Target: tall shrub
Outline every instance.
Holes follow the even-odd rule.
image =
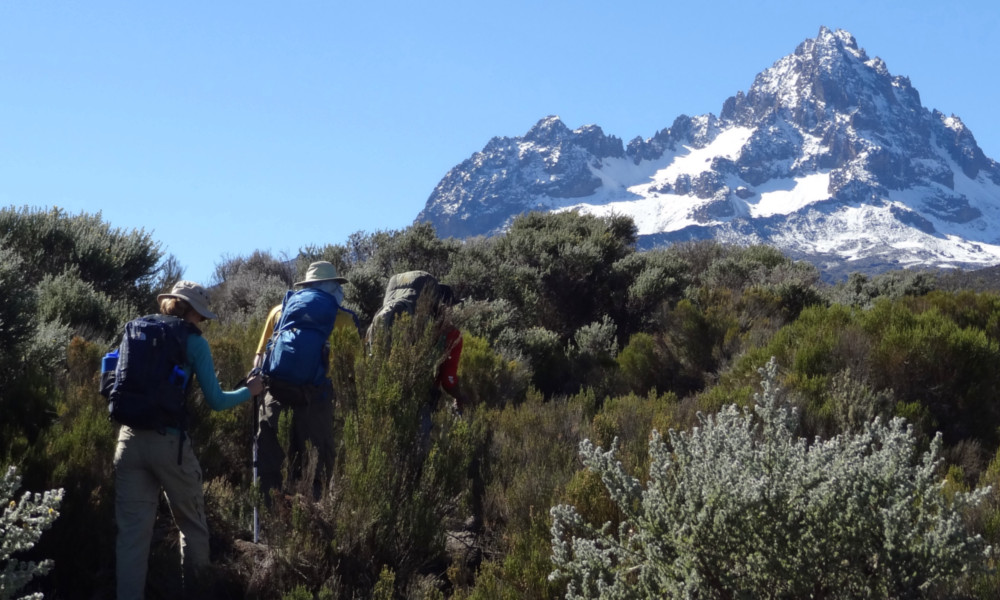
[[[47,275],[58,275],[69,265],[77,265],[81,280],[92,284],[97,291],[145,310],[155,290],[161,283],[157,278],[162,252],[159,243],[153,241],[150,234],[142,230],[125,230],[113,227],[104,221],[100,213],[71,215],[60,209],[43,210],[26,207],[20,208],[9,207],[0,209],[0,235],[22,258],[26,278],[33,285]]]

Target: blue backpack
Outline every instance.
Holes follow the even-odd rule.
[[[268,344],[261,370],[271,388],[274,384],[307,385],[320,385],[326,378],[327,364],[326,345],[333,329],[338,309],[337,301],[330,293],[314,288],[307,288],[287,292],[283,301],[280,320]]]
[[[120,347],[105,357],[101,391],[107,397],[110,417],[117,422],[137,429],[160,430],[170,427],[183,431],[187,425],[186,393],[190,376],[185,372],[187,336],[201,332],[190,323],[177,317],[162,315],[148,315],[126,323]]]

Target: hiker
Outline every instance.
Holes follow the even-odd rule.
[[[415,315],[426,306],[426,317],[435,321],[438,333],[438,348],[442,354],[434,375],[433,384],[427,395],[428,400],[420,406],[418,416],[417,448],[420,454],[416,471],[418,480],[423,467],[422,462],[430,451],[433,425],[432,414],[439,407],[442,393],[452,397],[452,410],[459,415],[469,404],[459,382],[458,371],[463,345],[462,332],[453,324],[449,310],[457,303],[453,290],[449,285],[440,283],[426,271],[411,271],[393,275],[387,284],[382,307],[375,315],[366,335],[369,351],[386,351],[386,347],[376,348],[379,342],[392,344],[391,331],[395,318],[404,313]],[[480,532],[483,524],[483,498],[485,494],[485,485],[481,467],[489,443],[485,441],[475,447],[469,466],[468,475],[471,483],[470,506],[472,515],[463,524],[467,531]]]
[[[217,411],[234,408],[262,390],[260,378],[250,378],[245,386],[229,392],[222,391],[217,378],[208,342],[202,336],[197,323],[218,317],[209,309],[209,297],[202,285],[182,279],[169,292],[158,296],[160,314],[143,317],[128,324],[119,350],[113,383],[107,391],[112,418],[121,424],[114,461],[115,489],[117,599],[122,600],[142,599],[144,594],[150,548],[161,488],[164,492],[178,530],[185,596],[193,597],[205,592],[204,569],[209,563],[209,537],[202,486],[203,480],[201,468],[185,432],[187,425],[185,398],[191,374],[195,375],[208,405]],[[144,344],[156,338],[160,343]]]
[[[272,490],[281,490],[285,454],[278,440],[278,429],[281,412],[287,408],[292,410],[289,450],[289,478],[293,481],[301,479],[303,463],[307,443],[317,450],[318,459],[312,490],[315,500],[320,497],[323,484],[332,474],[335,456],[333,403],[334,393],[332,382],[327,373],[329,365],[329,336],[334,328],[351,327],[358,332],[358,322],[355,313],[341,306],[344,296],[341,285],[348,280],[339,276],[334,265],[326,261],[310,263],[304,280],[294,283],[297,290],[288,291],[283,302],[271,309],[262,332],[254,363],[264,374],[266,394],[258,413],[257,448],[258,473],[265,502],[270,507]]]
[[[442,392],[452,397],[454,410],[460,412],[466,403],[458,381],[457,371],[462,349],[462,339],[460,330],[453,326],[446,311],[456,302],[451,286],[437,282],[436,278],[424,271],[416,270],[393,275],[388,281],[381,309],[374,316],[366,336],[370,351],[375,343],[381,329],[391,330],[395,318],[404,312],[414,315],[419,305],[426,302],[429,310],[428,317],[439,321],[441,325],[440,345],[444,356],[435,373],[434,386],[429,392],[429,401],[420,407],[419,447],[424,455],[429,452],[432,423],[431,414],[438,406]]]

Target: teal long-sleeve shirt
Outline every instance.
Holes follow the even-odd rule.
[[[216,411],[225,410],[239,405],[251,398],[250,390],[245,386],[233,391],[223,391],[217,378],[208,342],[202,335],[192,334],[187,336],[187,361],[188,373],[193,372],[197,378],[199,385],[210,408]]]

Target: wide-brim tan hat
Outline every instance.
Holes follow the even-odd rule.
[[[199,284],[191,281],[181,280],[174,285],[170,292],[158,295],[157,300],[158,302],[165,298],[172,297],[182,299],[188,302],[194,310],[207,319],[218,319],[217,315],[209,309],[209,295],[205,288]]]
[[[346,278],[340,277],[335,266],[331,263],[327,261],[320,261],[311,263],[308,269],[304,280],[294,283],[295,287],[307,283],[323,281],[334,281],[341,284],[349,282]]]

